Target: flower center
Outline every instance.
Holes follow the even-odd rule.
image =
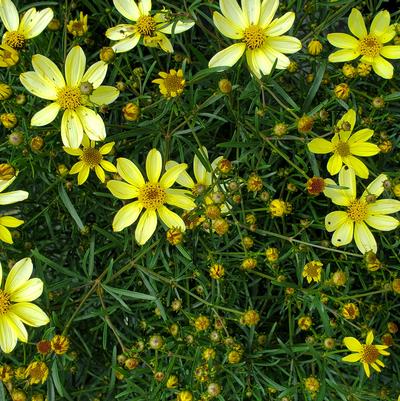
[[[380,53],[380,51],[382,47],[382,45],[376,36],[370,35],[369,35],[361,40],[360,39],[359,49],[360,53],[365,56],[372,57],[377,57]]]
[[[83,148],[83,153],[80,157],[81,160],[86,164],[90,166],[90,168],[94,168],[96,166],[100,164],[100,163],[103,158],[101,154],[98,149],[92,148]]]
[[[58,94],[57,101],[61,108],[65,109],[74,110],[80,106],[82,102],[82,98],[80,89],[77,87],[70,87],[66,86],[58,91]]]
[[[26,40],[24,35],[16,31],[12,31],[10,32],[6,32],[4,36],[3,43],[13,48],[18,50],[23,48],[25,46]]]
[[[336,152],[342,157],[344,157],[350,155],[350,148],[347,142],[345,142],[339,141],[336,146],[335,148],[335,152]]]
[[[164,189],[158,184],[147,182],[145,186],[140,189],[139,193],[138,200],[143,204],[144,208],[149,209],[155,210],[156,209],[165,203],[166,197],[166,193]]]
[[[368,205],[366,202],[359,200],[354,200],[350,205],[347,210],[347,214],[350,219],[356,222],[359,222],[364,221],[368,214]]]
[[[153,17],[149,16],[140,16],[136,24],[136,29],[139,34],[146,36],[154,36],[154,33],[156,29],[156,23]]]
[[[175,93],[181,93],[183,90],[184,85],[183,84],[184,80],[176,75],[167,74],[169,75],[165,78],[164,79],[164,84],[168,94]]]
[[[257,25],[252,25],[250,26],[244,30],[244,36],[243,40],[246,44],[247,47],[252,50],[257,49],[263,46],[265,42],[266,38],[266,37],[263,30]]]
[[[2,315],[6,314],[10,306],[10,299],[9,301],[10,296],[2,290],[0,290],[0,315]]]
[[[197,183],[197,185],[196,183],[192,189],[192,194],[195,196],[197,196],[201,194],[206,190],[206,186],[203,184]]]
[[[320,271],[321,269],[318,265],[313,263],[309,263],[306,267],[305,271],[307,275],[308,276],[315,279],[318,279],[320,275]]]
[[[378,359],[379,355],[380,355],[378,350],[375,345],[363,345],[361,362],[369,364],[373,363]]]

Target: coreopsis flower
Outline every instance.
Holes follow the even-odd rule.
[[[48,377],[49,370],[45,362],[39,361],[32,361],[27,367],[25,371],[25,377],[27,378],[30,385],[37,384],[44,384]]]
[[[69,21],[67,25],[67,29],[69,33],[76,37],[76,36],[80,37],[84,35],[88,30],[88,26],[87,22],[88,18],[88,15],[83,15],[83,14],[82,10],[79,15],[79,19],[71,20]]]
[[[370,377],[370,365],[375,371],[379,372],[381,371],[380,367],[385,367],[384,363],[379,359],[380,355],[387,356],[391,354],[385,350],[389,347],[385,345],[376,345],[372,344],[374,339],[373,331],[369,331],[366,340],[366,344],[361,344],[356,338],[352,337],[345,337],[343,341],[345,345],[353,354],[348,355],[342,358],[342,361],[349,362],[358,362],[362,363],[367,377]]]
[[[332,45],[341,49],[329,55],[329,62],[343,62],[353,60],[361,56],[361,62],[368,65],[371,65],[375,73],[385,79],[391,79],[393,76],[393,67],[391,63],[384,58],[395,59],[400,58],[400,45],[385,45],[395,37],[396,33],[395,26],[390,24],[390,13],[385,10],[379,12],[374,18],[371,24],[369,34],[365,25],[362,15],[359,10],[353,8],[348,19],[348,26],[353,36],[343,33],[332,33],[327,35],[327,39]]]
[[[314,153],[319,154],[334,153],[328,160],[327,169],[330,174],[334,175],[339,172],[343,164],[354,169],[356,175],[362,178],[368,178],[369,172],[365,164],[355,156],[360,156],[369,157],[377,154],[381,151],[377,145],[367,142],[375,132],[368,128],[362,129],[354,133],[352,133],[356,120],[356,111],[350,108],[343,116],[336,125],[336,132],[331,141],[321,138],[314,138],[308,145],[309,150]]]
[[[30,8],[23,16],[21,20],[20,20],[17,8],[11,0],[0,0],[0,17],[6,30],[3,36],[2,41],[3,45],[7,45],[17,50],[22,49],[25,45],[27,40],[38,36],[47,26],[53,18],[53,12],[51,8],[46,8],[38,12],[37,13],[36,8]]]
[[[67,352],[69,348],[70,342],[68,338],[62,335],[55,335],[51,340],[51,347],[52,351],[58,355],[62,355],[66,353]]]
[[[42,294],[43,288],[43,281],[37,278],[30,279],[33,269],[31,258],[24,258],[17,262],[11,269],[3,287],[2,275],[3,271],[0,263],[0,347],[4,353],[9,353],[14,349],[18,340],[26,343],[29,337],[24,324],[35,327],[39,327],[48,323],[49,319],[45,313],[37,306],[30,302],[36,299]]]
[[[103,184],[105,181],[105,170],[109,172],[117,172],[116,167],[109,161],[105,160],[103,156],[108,154],[111,152],[115,142],[112,142],[105,144],[98,149],[95,146],[95,142],[89,140],[85,135],[82,142],[82,148],[73,148],[63,147],[65,152],[73,156],[78,156],[80,160],[73,165],[69,173],[72,174],[78,174],[78,185],[82,185],[87,179],[91,170],[94,170],[97,176]]]
[[[151,11],[152,5],[151,0],[142,0],[137,3],[133,0],[113,0],[114,5],[119,13],[135,24],[120,24],[107,30],[106,35],[110,40],[117,41],[112,47],[116,53],[129,51],[136,46],[141,38],[143,39],[143,45],[150,47],[159,47],[166,52],[173,53],[173,48],[171,43],[165,34],[179,34],[189,29],[194,25],[193,21],[189,22],[175,21],[168,20],[166,12],[157,13],[153,16]]]
[[[329,186],[325,189],[324,194],[331,199],[334,204],[347,207],[346,211],[335,211],[328,214],[325,219],[325,227],[328,232],[334,232],[332,238],[332,244],[339,247],[351,243],[354,238],[357,247],[363,254],[369,251],[377,252],[377,244],[373,235],[367,225],[375,229],[382,231],[390,231],[396,229],[399,225],[399,220],[387,215],[400,211],[400,201],[391,199],[376,200],[384,192],[384,182],[388,180],[386,174],[380,174],[375,180],[370,183],[362,194],[360,198],[356,198],[356,184],[355,173],[353,169],[344,166],[339,173],[339,186],[344,189],[335,188],[335,183],[332,179],[327,179]]]
[[[319,261],[314,260],[309,262],[304,266],[302,276],[306,278],[308,283],[310,283],[313,281],[317,282],[317,283],[321,281],[321,273],[323,264]]]
[[[134,223],[138,218],[143,209],[146,209],[140,218],[135,231],[135,239],[141,245],[145,244],[155,232],[157,225],[157,215],[168,228],[177,227],[183,232],[185,229],[185,224],[180,216],[165,206],[166,204],[178,207],[185,210],[190,210],[194,208],[195,204],[192,199],[188,196],[187,191],[171,188],[179,176],[188,166],[184,163],[178,164],[165,172],[160,178],[162,167],[162,159],[161,154],[157,149],[152,149],[148,154],[146,160],[146,174],[149,181],[146,181],[137,166],[129,160],[124,158],[117,159],[117,170],[119,174],[125,182],[112,180],[107,183],[107,187],[115,197],[124,200],[138,198],[137,200],[127,204],[120,209],[115,216],[113,222],[113,231],[120,231]]]
[[[158,78],[152,81],[154,83],[159,84],[159,87],[161,94],[168,98],[176,97],[181,95],[183,91],[185,85],[185,81],[182,69],[177,70],[171,69],[168,73],[164,72],[159,72],[159,76],[162,78]]]
[[[16,178],[16,176],[8,180],[0,180],[0,205],[7,205],[22,201],[28,198],[29,194],[28,192],[20,190],[5,193],[1,193],[10,185],[11,185]],[[24,221],[11,216],[6,216],[4,215],[0,217],[0,240],[9,244],[13,244],[12,236],[8,228],[14,228],[18,227],[24,223]]]
[[[292,27],[295,17],[295,12],[288,12],[281,17],[273,20],[274,16],[279,5],[279,0],[269,1],[251,0],[242,0],[242,8],[240,8],[236,0],[220,0],[220,8],[223,13],[213,12],[213,21],[219,31],[225,36],[237,42],[213,56],[209,63],[209,67],[232,66],[245,54],[248,66],[253,75],[259,78],[270,73],[275,62],[277,69],[286,69],[290,63],[290,59],[284,54],[291,54],[301,50],[301,41],[294,37],[282,35]]]
[[[106,136],[105,126],[101,116],[92,109],[98,106],[111,103],[119,96],[119,91],[113,86],[100,86],[105,78],[108,66],[105,62],[99,61],[90,66],[85,73],[86,57],[80,46],[74,46],[67,55],[65,63],[65,79],[55,63],[43,55],[37,54],[32,57],[32,63],[34,70],[20,74],[20,81],[28,91],[41,98],[52,101],[52,103],[35,114],[31,120],[31,126],[44,126],[52,122],[62,108],[63,114],[61,122],[61,135],[64,146],[71,148],[79,148],[85,133],[91,140],[98,141],[103,140]]]

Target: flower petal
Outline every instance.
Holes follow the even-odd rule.
[[[82,125],[83,130],[90,140],[97,141],[101,141],[105,139],[106,135],[105,125],[103,119],[99,114],[92,110],[83,106],[81,106],[76,109],[76,113],[78,116]],[[79,146],[80,142],[79,144],[75,147]]]
[[[348,19],[348,25],[350,30],[354,36],[361,39],[368,35],[364,20],[361,13],[358,9],[354,8],[353,8]]]
[[[363,348],[361,344],[356,338],[352,337],[345,337],[343,340],[343,342],[348,349],[353,352],[362,352]]]
[[[349,150],[350,148],[350,153],[356,156],[362,156],[366,157],[375,155],[379,153],[380,152],[380,148],[376,145],[371,143],[365,142],[356,142],[351,144],[350,143]]]
[[[243,29],[242,29],[237,25],[232,22],[217,12],[213,12],[213,20],[215,25],[220,32],[225,36],[232,39],[239,39],[243,38]]]
[[[361,353],[354,353],[356,354],[351,354],[344,357],[342,357],[342,361],[347,362],[358,362],[361,358],[362,357]]]
[[[13,242],[12,236],[9,230],[5,227],[1,225],[0,226],[0,240],[6,243],[10,244],[14,243]]]
[[[324,193],[326,197],[330,198],[334,204],[342,206],[349,206],[349,205],[354,198],[352,198],[350,193],[348,189],[342,189],[338,188],[337,184],[331,179],[326,179],[325,182],[326,183],[326,187],[324,191],[322,192]]]
[[[163,205],[156,209],[160,218],[168,228],[172,228],[174,227],[178,228],[182,231],[185,231],[186,227],[184,222],[181,217],[174,212],[173,212]]]
[[[195,22],[194,21],[186,22],[181,21],[177,21],[177,22],[172,23],[165,26],[164,22],[162,25],[162,28],[156,30],[159,32],[166,34],[178,34],[186,31],[190,29],[194,26]]]
[[[75,111],[66,109],[63,114],[61,122],[61,133],[62,141],[64,146],[74,148],[78,148],[82,142],[83,134],[83,127],[80,119]]]
[[[350,155],[350,156],[343,157],[343,163],[355,171],[355,174],[360,177],[366,179],[369,175],[369,171],[365,164],[360,160],[354,156]]]
[[[115,166],[110,162],[106,160],[102,160],[100,163],[101,167],[105,170],[109,172],[117,172],[117,170]]]
[[[19,14],[17,9],[13,2],[10,0],[2,0],[0,3],[0,17],[7,31],[11,32],[13,31],[17,31],[19,26]]]
[[[117,166],[118,174],[126,181],[135,187],[140,188],[145,185],[145,181],[142,174],[138,168],[133,162],[128,159],[124,158],[117,158]]]
[[[188,191],[184,191],[173,189],[169,189],[167,193],[166,199],[166,203],[183,209],[186,210],[190,210],[195,209],[196,205],[193,199]]]
[[[59,88],[63,88],[65,85],[65,81],[63,76],[61,72],[57,66],[53,61],[46,57],[40,54],[36,54],[32,56],[32,65],[36,73],[47,79],[51,81],[55,87]]]
[[[239,26],[243,30],[250,24],[246,16],[242,10],[239,6],[236,0],[220,0],[220,7],[223,15],[232,23]]]
[[[13,191],[5,193],[0,194],[0,205],[7,205],[22,201],[28,198],[29,194],[28,192],[20,190],[16,190],[18,191]]]
[[[16,345],[17,341],[17,337],[14,331],[10,325],[9,326],[8,319],[4,316],[0,316],[0,347],[4,353],[8,353],[12,352]]]
[[[24,33],[24,36],[28,39],[34,38],[40,34],[48,25],[54,16],[53,10],[50,8],[46,8],[38,12],[33,13],[25,17],[30,10],[28,10],[21,20],[19,30]]]
[[[78,174],[78,185],[82,185],[86,181],[88,177],[90,172],[90,168],[88,165],[84,164],[80,170]]]
[[[36,96],[44,99],[51,100],[57,100],[58,94],[58,90],[54,83],[48,79],[33,71],[29,71],[20,74],[20,80],[23,86],[30,92]]]
[[[118,232],[131,225],[135,222],[142,211],[143,207],[139,201],[135,201],[128,204],[122,207],[117,213],[114,217],[112,225],[113,225],[113,231]]]
[[[73,165],[69,172],[69,174],[74,175],[74,174],[78,174],[82,169],[85,165],[86,164],[82,161],[79,161]]]
[[[140,12],[138,6],[137,6],[135,1],[131,0],[113,0],[114,5],[119,13],[129,20],[133,21],[137,21],[138,20],[140,16]]]
[[[13,292],[17,290],[28,281],[33,271],[33,266],[31,258],[24,258],[15,263],[8,275],[6,280],[4,289],[6,293],[12,295]]]
[[[66,82],[68,86],[78,86],[81,82],[82,78],[84,74],[86,63],[86,57],[81,47],[79,46],[74,46],[70,51],[67,56],[65,62],[65,74]]]
[[[223,50],[214,55],[211,59],[208,64],[209,68],[218,67],[226,67],[226,66],[230,67],[234,65],[242,56],[246,49],[246,43],[236,43]]]
[[[367,226],[364,222],[355,222],[354,236],[355,242],[357,246],[361,253],[365,253],[369,251],[377,252],[377,246],[376,241],[373,235]]]
[[[117,88],[110,86],[101,86],[96,89],[93,92],[89,97],[90,101],[99,106],[103,105],[104,104],[109,104],[115,101],[118,97],[120,92]]]
[[[35,327],[43,326],[49,322],[49,318],[43,311],[43,310],[36,305],[28,302],[19,302],[10,306],[10,310],[14,313],[20,318],[22,322],[30,326]]]
[[[109,40],[119,41],[135,35],[136,28],[135,25],[129,24],[120,24],[118,25],[108,29],[107,30],[105,34],[107,38],[111,39]],[[140,38],[140,33],[139,36]]]
[[[205,167],[196,153],[193,160],[193,167],[194,175],[196,179],[197,183],[199,183],[203,185],[209,186],[210,184],[209,180],[207,180],[207,174],[210,174]],[[202,148],[197,150],[197,152],[201,154],[202,157],[208,161],[208,152],[206,148],[207,147],[202,146]]]
[[[195,185],[195,184],[193,180],[186,171],[183,171],[178,177],[176,181],[176,182],[184,187],[192,189]],[[167,161],[165,168],[167,170],[179,164],[175,161]]]
[[[328,60],[330,62],[336,63],[337,62],[344,62],[353,60],[359,56],[360,54],[358,51],[350,49],[343,49],[332,53],[329,55]]]
[[[263,49],[264,49],[265,53],[269,56],[274,64],[276,59],[277,60],[276,67],[276,69],[286,69],[290,63],[290,59],[287,56],[280,52],[276,50],[272,47],[267,44],[266,44]]]
[[[383,199],[381,200],[376,200],[375,202],[371,203],[368,204],[368,211],[371,215],[372,214],[382,215],[395,213],[400,211],[400,202],[399,200],[389,199]]]
[[[181,173],[183,171],[187,168],[187,164],[183,163],[181,163],[171,168],[164,173],[159,182],[160,186],[165,189],[169,188],[174,184],[178,177]]]
[[[7,227],[14,228],[18,227],[24,223],[24,221],[11,216],[3,216],[1,217],[0,218],[0,225]]]
[[[375,73],[385,79],[389,79],[393,78],[393,74],[394,70],[393,65],[382,57],[378,56],[373,59],[372,67]]]
[[[292,26],[294,22],[295,18],[295,13],[293,12],[287,12],[281,17],[276,19],[271,23],[269,25],[265,31],[264,31],[267,36],[279,36],[287,32]]]
[[[113,50],[117,53],[125,52],[130,50],[136,46],[141,36],[138,32],[134,36],[128,37],[112,45]]]
[[[388,180],[388,177],[384,174],[380,174],[379,176],[368,185],[366,189],[363,193],[361,197],[361,199],[365,199],[369,194],[375,195],[377,199],[383,192],[384,190],[384,182]]]
[[[354,170],[345,166],[344,166],[339,173],[339,185],[343,187],[347,187],[348,188],[343,190],[346,195],[351,199],[354,200],[356,197],[356,183],[355,174]]]
[[[383,44],[388,42],[392,40],[396,35],[396,31],[395,24],[393,24],[388,27],[388,29],[382,35],[379,39]]]
[[[267,44],[275,50],[282,53],[287,54],[291,54],[297,52],[301,49],[302,45],[299,39],[295,38],[295,37],[283,35],[284,36],[274,37],[268,37],[266,41]]]
[[[154,183],[158,183],[159,178],[161,173],[162,165],[162,158],[161,154],[158,150],[153,148],[149,152],[146,159],[146,172],[149,182]]]
[[[10,299],[13,302],[29,302],[34,300],[41,296],[43,289],[43,281],[38,278],[34,278],[27,281],[11,294]]]
[[[396,229],[400,224],[399,220],[393,217],[384,215],[369,215],[365,220],[366,223],[373,228],[374,228],[381,231],[390,231]]]
[[[259,23],[260,13],[261,12],[260,1],[248,0],[242,0],[241,3],[242,3],[242,7],[243,13],[248,20],[250,25],[256,25]]]
[[[394,45],[392,46],[386,46],[381,49],[380,54],[385,57],[391,59],[399,59],[400,57],[400,45]]]
[[[31,125],[34,126],[44,126],[52,122],[57,116],[59,112],[60,108],[59,104],[55,102],[53,102],[38,112],[34,114],[31,120]]]
[[[138,196],[139,192],[138,188],[130,184],[123,182],[115,180],[111,180],[107,182],[107,187],[113,195],[114,196],[119,199],[130,199],[135,198]]]
[[[91,99],[93,95],[98,89],[98,88],[104,80],[108,69],[108,65],[103,61],[100,60],[89,67],[83,76],[81,80],[81,82],[89,82],[93,85],[94,91],[90,97]]]
[[[273,19],[278,8],[279,4],[279,0],[263,0],[262,4],[261,5],[261,9],[259,21],[259,26],[263,29],[267,27]]]
[[[332,232],[335,231],[341,226],[345,223],[348,218],[348,216],[346,212],[342,211],[336,211],[329,213],[325,218],[325,227],[328,232]]]
[[[12,312],[8,311],[8,312],[4,317],[4,318],[11,329],[19,340],[26,343],[28,339],[28,334],[26,329],[19,317]]]
[[[370,139],[374,133],[374,131],[370,129],[366,128],[358,131],[351,135],[348,139],[348,144],[351,145],[356,142],[365,142],[369,140],[367,139]]]
[[[349,109],[341,118],[337,123],[336,125],[339,130],[340,130],[342,134],[343,132],[348,133],[348,137],[353,130],[356,122],[356,111],[353,109]],[[350,125],[350,129],[349,130],[345,130],[343,129],[344,123],[348,123]],[[342,140],[346,140],[343,137],[342,138]]]
[[[334,148],[331,142],[323,138],[315,138],[307,145],[309,150],[313,153],[320,154],[324,154],[328,153],[333,152]]]
[[[359,46],[359,40],[358,40],[352,36],[344,33],[331,33],[327,35],[327,38],[330,44],[338,48],[345,49],[351,49],[356,50]]]
[[[366,341],[366,343],[367,345],[371,345],[373,342],[374,338],[373,331],[371,330],[369,330],[367,334]]]
[[[151,10],[152,6],[152,1],[150,0],[141,0],[138,5],[139,10],[142,15],[148,15]],[[134,0],[130,0],[132,1]]]
[[[332,175],[336,175],[341,169],[343,161],[342,157],[337,153],[335,152],[329,159],[327,164],[327,168],[328,172]]]
[[[382,35],[388,30],[390,23],[390,14],[387,10],[383,10],[377,13],[372,21],[370,28],[370,34],[378,36],[378,37]]]
[[[155,231],[157,226],[157,213],[153,210],[147,209],[142,215],[137,225],[135,232],[135,238],[139,245],[144,245],[148,241]]]
[[[352,241],[353,237],[354,222],[352,220],[348,219],[335,231],[332,237],[332,244],[338,247],[349,244]]]

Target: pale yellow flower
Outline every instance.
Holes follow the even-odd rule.
[[[374,71],[377,75],[390,80],[393,76],[393,65],[384,58],[393,59],[400,59],[400,45],[384,45],[395,37],[396,33],[395,26],[390,24],[390,13],[385,10],[379,12],[374,18],[371,24],[369,34],[365,25],[362,15],[359,10],[353,8],[348,19],[348,26],[353,36],[343,33],[333,33],[327,35],[327,39],[332,45],[341,49],[329,55],[329,62],[344,62],[353,60],[361,56],[360,62],[371,65]]]
[[[173,48],[171,43],[165,34],[179,34],[191,28],[195,22],[167,21],[165,12],[157,13],[153,16],[151,15],[152,4],[152,0],[142,0],[137,3],[133,0],[113,0],[114,5],[120,14],[130,21],[134,22],[134,24],[120,24],[107,30],[106,35],[110,40],[117,41],[112,47],[116,53],[129,51],[136,46],[141,38],[143,38],[143,45],[150,47],[159,47],[166,52],[173,53]]]
[[[220,0],[220,8],[223,13],[213,12],[213,21],[219,31],[225,36],[237,42],[216,54],[209,62],[209,67],[233,66],[245,53],[249,69],[257,78],[270,73],[275,62],[277,69],[286,69],[290,63],[290,59],[284,54],[291,54],[301,50],[301,43],[297,38],[290,36],[281,36],[291,28],[294,22],[295,12],[288,12],[281,17],[273,20],[275,14],[279,5],[279,0],[242,0],[242,8],[240,8],[236,0]]]
[[[185,81],[182,69],[177,70],[171,69],[168,73],[164,72],[159,72],[159,76],[162,78],[158,78],[152,81],[154,83],[159,84],[161,94],[168,98],[176,97],[181,95],[183,91],[185,85]]]
[[[0,347],[4,353],[9,353],[14,349],[18,340],[26,343],[29,337],[24,324],[35,327],[39,327],[48,323],[49,319],[45,313],[37,306],[31,302],[38,298],[42,294],[43,288],[43,281],[37,278],[30,279],[33,269],[31,258],[24,258],[16,263],[11,269],[3,287],[2,276],[3,271],[0,263]]]
[[[399,220],[393,217],[387,215],[400,211],[400,201],[391,199],[386,199],[376,200],[384,192],[384,182],[389,179],[385,174],[381,174],[367,186],[360,198],[356,198],[356,184],[355,173],[353,169],[344,166],[339,173],[339,185],[342,189],[337,188],[336,183],[331,179],[326,180],[328,187],[324,189],[324,194],[331,199],[334,204],[347,207],[346,211],[335,211],[328,214],[325,219],[325,227],[328,232],[333,232],[332,241],[333,245],[338,246],[342,246],[350,243],[354,239],[357,247],[361,253],[365,253],[369,251],[377,252],[377,244],[373,235],[367,225],[375,229],[382,231],[390,231],[396,229],[399,225]]]
[[[16,203],[24,200],[28,198],[29,194],[28,192],[20,190],[5,193],[1,193],[10,185],[11,185],[16,178],[15,176],[9,180],[0,180],[0,205],[8,205]],[[8,228],[14,228],[18,227],[24,223],[24,221],[11,216],[2,215],[0,218],[0,240],[9,244],[12,244],[13,242],[11,234]]]
[[[114,86],[100,86],[106,75],[108,66],[104,61],[99,61],[90,66],[85,73],[86,57],[81,47],[75,45],[67,55],[65,63],[65,79],[55,63],[46,57],[39,54],[34,55],[31,60],[34,70],[20,74],[20,80],[26,89],[38,97],[52,101],[52,103],[35,114],[31,120],[31,126],[44,126],[52,122],[57,116],[60,110],[64,110],[61,122],[61,135],[64,146],[71,148],[79,148],[85,133],[92,141],[102,141],[106,136],[105,126],[102,117],[92,109],[100,105],[113,103],[120,93]]]
[[[87,24],[88,19],[88,15],[84,15],[82,11],[81,10],[79,17],[79,19],[71,20],[68,22],[67,27],[68,32],[74,36],[82,37],[88,30],[88,22]]]
[[[128,159],[120,158],[117,161],[117,170],[119,174],[125,182],[112,180],[107,183],[107,187],[115,197],[124,200],[137,198],[139,199],[127,204],[120,209],[115,216],[113,222],[113,231],[120,231],[134,223],[138,218],[143,209],[146,209],[140,218],[135,231],[135,239],[141,245],[145,244],[155,232],[157,225],[157,215],[168,228],[174,227],[179,228],[182,232],[185,231],[185,224],[180,216],[165,206],[165,204],[177,207],[186,210],[192,210],[195,206],[193,200],[189,197],[186,190],[174,189],[171,188],[177,179],[181,172],[187,168],[186,163],[178,164],[167,171],[160,177],[162,169],[162,158],[160,152],[153,148],[148,154],[146,160],[146,174],[148,179],[147,183],[142,174],[136,165]]]
[[[45,29],[54,16],[52,9],[46,8],[38,12],[33,8],[28,9],[20,20],[18,11],[14,4],[11,0],[0,0],[0,17],[6,30],[3,36],[2,43],[18,50],[23,48],[25,46],[26,40],[36,37]]]

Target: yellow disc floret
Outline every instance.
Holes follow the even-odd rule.
[[[98,149],[92,148],[88,147],[90,148],[85,148],[83,149],[83,153],[80,157],[81,160],[91,168],[93,168],[96,166],[98,166],[103,158],[103,157]]]
[[[16,31],[12,31],[10,32],[6,32],[3,39],[3,44],[5,44],[17,50],[24,48],[26,41],[26,39],[24,35]]]
[[[254,50],[262,47],[266,41],[266,37],[264,33],[264,30],[257,25],[250,25],[249,27],[244,30],[244,35],[243,40],[248,48],[252,50]]]
[[[371,57],[377,57],[380,53],[380,51],[382,47],[382,45],[376,36],[373,35],[369,35],[364,38],[360,40],[359,49],[360,53],[364,56]]]
[[[156,183],[149,183],[144,184],[146,185],[141,188],[140,187],[138,199],[141,204],[147,209],[155,210],[164,204],[166,200],[166,193],[164,189],[160,185]]]
[[[347,142],[344,142],[340,141],[336,144],[335,148],[335,152],[337,152],[341,157],[345,157],[351,154],[350,149],[350,148]]]
[[[364,221],[368,214],[368,205],[367,203],[363,201],[358,199],[359,200],[354,200],[350,205],[347,210],[347,214],[350,219],[356,222],[359,222]]]
[[[153,36],[155,32],[156,28],[156,22],[153,17],[149,16],[142,16],[144,15],[140,16],[136,24],[136,29],[139,34],[146,36]]]
[[[365,344],[367,345],[363,345],[361,361],[363,363],[371,364],[376,362],[380,354],[379,350],[377,349],[375,345],[370,344],[372,345]]]
[[[74,110],[79,107],[82,103],[82,97],[81,93],[80,88],[76,87],[70,87],[66,86],[58,91],[58,94],[57,101],[61,108],[64,109]]]
[[[10,306],[10,296],[2,290],[0,290],[0,316],[6,314]]]

